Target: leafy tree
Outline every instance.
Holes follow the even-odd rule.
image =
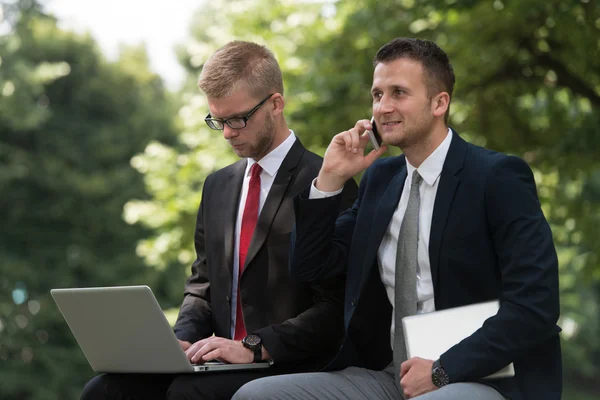
[[[143,265],[136,253],[137,242],[148,233],[142,226],[128,224],[122,219],[123,207],[127,199],[147,197],[142,177],[130,164],[132,156],[142,151],[150,140],[159,139],[168,143],[174,135],[173,113],[160,79],[148,70],[148,61],[143,48],[124,48],[118,62],[110,63],[103,59],[92,38],[60,30],[54,19],[44,14],[37,3],[28,0],[1,4],[4,17],[10,28],[0,41],[0,226],[0,399],[77,399],[85,382],[93,373],[49,294],[50,288],[148,283],[158,283],[157,273]]]

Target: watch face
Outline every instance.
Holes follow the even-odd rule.
[[[438,366],[433,369],[432,374],[432,381],[436,387],[441,387],[448,384],[449,383],[449,379],[447,375],[443,369],[440,367],[442,366]]]
[[[249,335],[245,337],[243,341],[247,346],[252,347],[259,345],[261,343],[261,339],[259,336],[255,335]]]

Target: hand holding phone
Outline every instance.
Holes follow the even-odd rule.
[[[382,139],[377,130],[377,128],[374,117],[372,117],[370,121],[370,122],[372,126],[372,130],[368,130],[366,131],[369,136],[370,141],[373,147],[376,151],[380,149],[382,143]]]

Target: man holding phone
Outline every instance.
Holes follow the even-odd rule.
[[[186,285],[183,302],[175,328],[175,333],[191,362],[198,364],[214,359],[229,363],[242,364],[268,360],[274,364],[265,369],[175,375],[109,374],[96,377],[85,388],[81,399],[229,399],[242,384],[262,376],[319,370],[332,358],[343,336],[343,280],[331,279],[315,283],[299,283],[289,277],[289,253],[290,235],[294,222],[293,198],[316,177],[323,159],[304,148],[300,141],[288,127],[283,113],[284,105],[282,74],[276,59],[266,47],[250,42],[234,41],[221,48],[204,64],[198,85],[206,95],[210,112],[204,120],[215,133],[221,132],[241,160],[208,176],[205,181],[196,223],[195,246],[197,257]],[[345,184],[338,212],[350,206],[356,197],[357,185],[351,180]]]
[[[558,263],[550,229],[541,209],[532,172],[523,160],[469,144],[447,125],[455,77],[447,55],[433,42],[409,38],[396,38],[377,51],[372,88],[374,122],[359,120],[353,128],[333,136],[317,179],[295,199],[296,238],[292,253],[291,272],[305,282],[346,276],[345,317],[346,337],[340,350],[326,372],[260,379],[243,386],[233,399],[347,399],[492,400],[561,399],[562,372],[558,320],[559,314]],[[401,320],[406,316],[494,300],[500,299],[499,313],[487,320],[481,328],[434,360],[415,357],[407,360]],[[340,191],[346,181],[365,169],[355,205],[338,217],[335,210],[341,202]],[[386,146],[365,153],[370,131],[376,126]],[[515,376],[494,380],[482,379],[514,362]],[[400,147],[404,155],[379,159],[388,145]],[[444,330],[435,333],[443,338]]]

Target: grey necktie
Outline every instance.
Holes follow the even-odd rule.
[[[408,203],[399,234],[395,270],[395,294],[394,317],[395,324],[393,357],[395,369],[398,377],[401,363],[407,360],[405,341],[401,320],[405,316],[414,315],[417,310],[417,293],[416,288],[418,263],[417,258],[418,230],[420,199],[419,188],[422,178],[415,169],[412,175],[412,181]]]

